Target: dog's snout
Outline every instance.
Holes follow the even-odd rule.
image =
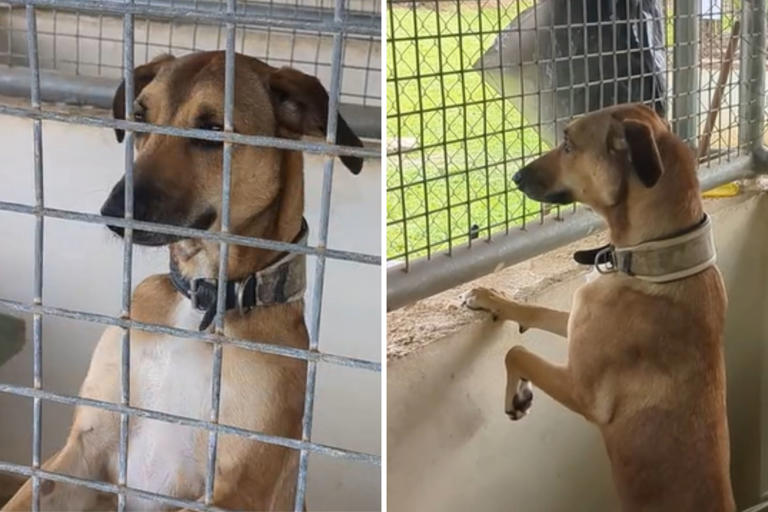
[[[161,194],[153,188],[137,183],[134,188],[133,217],[138,220],[151,220],[149,210],[149,201],[160,198]],[[119,217],[124,217],[125,213],[125,182],[122,178],[113,188],[101,209],[102,216]],[[157,201],[161,203],[164,201]]]

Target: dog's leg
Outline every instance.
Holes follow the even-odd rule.
[[[77,477],[105,481],[108,475],[107,466],[118,442],[119,426],[119,416],[115,413],[90,407],[79,406],[75,411],[73,424],[65,446],[41,466],[43,470]],[[95,350],[87,376],[82,386],[81,395],[88,398],[119,403],[119,388],[118,383],[120,350],[120,329],[114,328],[105,332]],[[84,487],[40,479],[40,509],[54,511],[80,511],[91,510],[102,505],[105,495]],[[1,511],[30,511],[32,502],[32,483],[30,478],[4,506]]]
[[[475,288],[464,295],[463,304],[470,309],[488,311],[496,317],[501,319],[514,321],[518,323],[521,334],[529,328],[535,328],[547,331],[567,338],[567,328],[569,313],[542,307],[522,304],[510,300],[495,291],[484,288]]]
[[[531,407],[533,396],[531,388],[531,383],[571,410],[575,412],[586,416],[584,409],[573,393],[573,385],[570,374],[567,368],[554,365],[537,356],[521,346],[515,346],[507,352],[505,363],[507,374],[507,383],[505,401],[505,411],[511,420],[517,420],[525,416]]]

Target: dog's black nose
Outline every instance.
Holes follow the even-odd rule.
[[[100,210],[101,215],[112,217],[123,217],[125,210],[125,199],[124,201],[125,187],[124,181],[122,178],[113,188],[107,199]]]
[[[523,168],[518,171],[513,175],[512,179],[516,185],[520,186],[520,185],[523,180],[523,178],[524,172],[526,168]]]

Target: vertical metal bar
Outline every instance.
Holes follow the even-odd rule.
[[[14,25],[13,6],[9,4],[7,17],[8,22],[7,33],[8,59],[7,63],[9,66],[13,65],[13,37]],[[54,34],[55,32],[55,24],[54,26]],[[54,19],[54,25],[55,23],[55,17]]]
[[[632,59],[632,34],[633,26],[637,21],[632,19],[632,13],[630,1],[626,0],[625,3],[626,31],[626,51],[628,76],[627,77],[627,88],[626,101],[629,102],[633,101],[632,88],[633,80],[635,76]],[[692,1],[701,1],[699,0],[689,0]]]
[[[582,42],[584,50],[584,86],[585,98],[584,103],[585,113],[589,113],[592,109],[590,107],[590,98],[591,78],[589,68],[589,62],[590,56],[588,34],[589,28],[587,6],[587,2],[583,2],[582,7],[582,23],[583,25]],[[599,18],[598,20],[598,31],[599,29]]]
[[[123,21],[123,66],[125,119],[133,119],[134,87],[134,18],[132,14],[125,14]],[[129,226],[124,229],[121,317],[130,319],[132,281],[132,248],[133,228]],[[133,220],[134,194],[133,164],[134,156],[134,133],[127,130],[125,140],[124,168],[125,166],[124,216],[126,220]],[[121,405],[130,405],[130,328],[123,331],[121,342]],[[121,487],[127,485],[127,469],[129,426],[129,415],[121,412],[118,463],[118,483]],[[118,492],[118,512],[124,512],[126,505],[126,495],[122,492]]]
[[[491,217],[491,206],[490,177],[488,151],[483,151],[483,160],[485,171],[486,218],[487,240],[491,239],[492,222]],[[482,131],[482,141],[487,148],[488,143],[488,120],[487,116],[488,100],[485,84],[485,70],[484,59],[481,57],[479,61],[481,64],[481,75],[482,83],[480,87],[482,95],[482,120],[483,124]],[[478,42],[481,48],[483,44],[483,38],[485,34],[483,28],[483,12],[480,0],[477,0],[478,20],[479,25],[478,30]],[[469,233],[470,239],[474,236],[480,237],[480,228],[474,235],[471,226]],[[439,9],[437,13],[439,16]],[[503,82],[503,76],[501,78]]]
[[[326,141],[330,144],[335,144],[341,79],[341,58],[344,32],[336,32],[333,37],[333,42]],[[325,269],[325,254],[317,254],[314,284],[312,296],[309,351],[317,351],[319,346],[320,327]],[[322,190],[318,247],[324,249],[327,245],[331,195],[334,164],[334,155],[328,155],[325,160]],[[302,427],[302,441],[311,442],[311,439],[317,365],[317,361],[308,361],[306,389]],[[300,451],[294,512],[303,512],[304,508],[307,480],[308,459],[309,453],[306,449]],[[342,23],[344,4],[344,0],[335,0],[334,20]]]
[[[426,257],[431,258],[432,245],[430,229],[431,211],[430,213],[429,204],[427,170],[427,162],[424,148],[421,148],[420,152],[424,215],[425,223],[426,249]],[[419,126],[419,130],[420,140],[425,141],[425,127],[423,95],[421,75],[420,58],[415,58],[415,69],[417,78],[416,83],[417,87]],[[413,41],[416,55],[420,56],[420,49],[418,33],[417,12],[414,1],[413,10],[413,29],[416,36]],[[435,14],[439,16],[439,9]]]
[[[598,61],[599,83],[599,101],[598,108],[602,109],[606,106],[604,94],[605,92],[605,74],[603,48],[603,33],[605,25],[603,22],[602,2],[597,2],[597,26],[598,38],[597,42],[598,48]]]
[[[473,241],[470,235],[472,231],[472,203],[471,198],[472,194],[470,183],[468,140],[470,130],[469,127],[469,118],[466,77],[464,71],[466,69],[464,65],[465,61],[464,35],[464,28],[462,22],[462,2],[459,0],[455,0],[459,38],[458,51],[459,63],[461,91],[462,96],[461,100],[462,116],[463,120],[462,143],[464,170],[463,168],[462,172],[465,176],[466,208],[467,214],[467,219],[466,226],[462,234],[459,238],[467,237],[467,246],[471,247]]]
[[[226,28],[225,80],[224,115],[224,131],[233,132],[233,118],[235,87],[235,24],[227,21]],[[217,306],[215,328],[218,334],[224,334],[224,319],[226,308],[226,290],[228,267],[228,243],[221,242],[219,248],[219,259],[217,297]],[[223,147],[222,182],[221,233],[228,233],[230,228],[230,194],[231,182],[232,144],[226,141]],[[222,347],[218,342],[213,344],[213,360],[210,419],[211,423],[218,423],[219,417],[221,381]],[[210,505],[213,499],[218,435],[217,431],[210,431],[208,438],[208,452],[205,489],[205,503]],[[227,0],[227,14],[234,14],[236,5],[234,0]]]
[[[501,132],[502,148],[507,148],[506,127],[507,126],[505,81],[504,72],[504,53],[502,47],[504,45],[499,45],[499,95],[499,101],[501,112]],[[508,160],[505,149],[502,153],[502,164],[504,184],[503,196],[504,210],[504,230],[505,234],[509,233],[510,224],[509,205],[509,192],[506,188],[509,182],[508,169]],[[500,0],[496,1],[496,21],[499,32],[499,38],[503,35],[505,28],[502,23],[501,10],[502,9]],[[525,218],[525,211],[523,211],[523,218]]]
[[[43,215],[44,201],[42,147],[42,120],[33,120],[34,166],[34,178],[36,214],[34,255],[35,259],[34,274],[34,305],[42,305],[43,274],[44,219]],[[28,5],[26,11],[28,60],[32,76],[30,91],[31,106],[40,110],[40,81],[36,17],[35,7]],[[33,316],[33,385],[36,390],[42,389],[42,314],[36,312]],[[41,451],[41,398],[33,397],[33,431],[32,468],[40,469]],[[40,508],[40,481],[38,475],[32,475],[32,511],[37,512]]]
[[[80,54],[80,27],[81,23],[80,16],[80,11],[76,11],[75,16],[76,20],[75,21],[75,74],[80,76],[80,65],[81,61]]]
[[[526,145],[524,141],[524,132],[526,123],[525,119],[525,103],[526,99],[525,88],[525,82],[523,78],[523,74],[525,70],[525,60],[521,52],[520,59],[520,77],[519,81],[520,89],[520,104],[519,108],[520,122],[518,138],[521,142],[520,162],[522,168],[526,163]],[[517,23],[518,48],[522,48],[522,37],[521,2],[516,2],[516,14],[515,19]],[[522,214],[521,229],[525,229],[527,220],[527,196],[518,190],[518,195],[521,199],[522,209]],[[534,7],[533,11],[534,23],[534,35],[538,44],[539,32],[537,11]],[[537,121],[537,130],[540,134],[542,121],[540,116]],[[503,80],[503,68],[501,71],[501,80]],[[555,54],[553,44],[553,60]],[[541,73],[537,65],[537,73]],[[539,143],[541,143],[541,137],[539,136]],[[537,113],[541,114],[540,108]],[[500,49],[502,44],[498,44]],[[556,31],[553,28],[552,33]]]
[[[98,49],[97,50],[98,55],[97,58],[97,75],[100,76],[102,75],[102,67],[103,61],[102,57],[103,51],[103,32],[104,16],[100,14],[98,19],[99,31],[97,42]],[[54,42],[54,48],[55,46],[55,40]]]
[[[746,0],[744,4],[744,25],[748,32],[744,33],[742,39],[742,55],[748,59],[744,67],[747,74],[746,79],[742,80],[743,85],[740,91],[741,105],[740,113],[747,121],[739,128],[745,132],[740,138],[752,152],[756,152],[763,161],[766,155],[762,141],[765,113],[765,59],[766,37],[766,11],[765,0]],[[749,52],[744,52],[745,47]]]
[[[610,17],[612,25],[611,31],[612,44],[611,48],[612,58],[612,69],[613,95],[612,104],[616,104],[620,103],[619,98],[618,57],[618,40],[619,28],[617,19],[618,17],[618,3],[611,6],[612,9]]]
[[[58,40],[57,42],[58,37],[57,22],[58,16],[58,12],[54,8],[53,13],[53,37],[52,60],[52,69],[58,69],[57,52]]]
[[[403,256],[404,264],[404,270],[409,270],[410,256],[408,232],[407,211],[405,203],[405,182],[403,174],[403,150],[402,146],[403,132],[403,117],[400,102],[400,80],[398,74],[398,43],[395,38],[394,28],[395,24],[394,11],[390,0],[389,19],[390,40],[392,56],[391,81],[394,91],[394,99],[397,127],[396,133],[397,141],[397,153],[398,185],[395,193],[399,194],[400,204],[400,213],[402,221]],[[444,92],[442,68],[441,69],[441,90]],[[452,239],[449,221],[448,239]],[[445,105],[444,96],[441,104]],[[450,220],[451,211],[449,206],[449,218]],[[450,191],[448,187],[448,194],[450,197]],[[438,22],[438,34],[439,32],[439,20]],[[417,15],[414,10],[413,16]]]
[[[436,36],[436,41],[438,52],[438,69],[440,84],[440,105],[442,109],[441,115],[442,135],[443,145],[442,143],[443,162],[446,196],[446,213],[448,254],[452,254],[453,248],[452,223],[453,207],[451,199],[452,197],[450,183],[450,169],[449,164],[450,160],[447,148],[448,133],[447,126],[447,117],[448,113],[447,109],[444,65],[442,40],[445,36],[442,27],[440,11],[439,0],[435,0]],[[403,208],[403,218],[405,218],[405,202],[403,196],[402,200]],[[390,33],[394,36],[394,28]],[[502,86],[503,92],[503,80],[501,80]],[[402,173],[402,164],[400,168]],[[406,233],[404,225],[404,233]]]
[[[675,69],[673,79],[674,101],[673,99],[674,118],[673,129],[681,138],[689,144],[695,144],[697,139],[696,115],[698,107],[698,95],[697,91],[699,70],[696,65],[699,45],[698,22],[697,13],[699,9],[698,0],[674,0],[674,47],[673,56]]]
[[[750,82],[753,76],[752,47],[754,43],[752,39],[754,32],[753,19],[754,15],[753,8],[755,3],[751,0],[745,0],[742,4],[741,10],[742,34],[740,41],[739,57],[741,61],[739,68],[739,104],[738,109],[739,117],[738,126],[739,148],[751,148],[751,143],[750,139],[751,133],[750,108],[749,101],[744,100],[751,97],[751,86]]]

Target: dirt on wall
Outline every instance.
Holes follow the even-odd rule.
[[[604,232],[583,239],[566,246],[512,266],[391,312],[387,314],[387,355],[389,359],[402,357],[442,338],[471,323],[488,317],[487,313],[468,310],[461,305],[461,294],[475,287],[484,287],[491,288],[519,301],[524,301],[544,288],[555,283],[579,274],[586,274],[591,271],[589,267],[579,265],[572,260],[572,253],[576,250],[604,245],[608,235]]]

